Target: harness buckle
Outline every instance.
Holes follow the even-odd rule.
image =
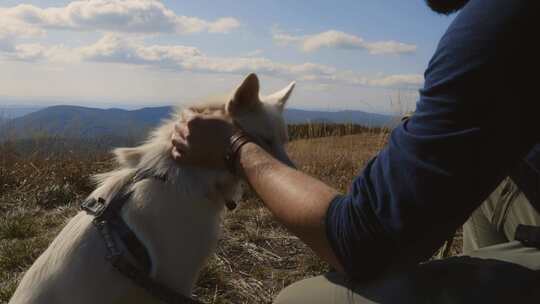
[[[96,217],[100,217],[105,209],[106,203],[105,205],[106,201],[102,198],[101,197],[97,199],[93,198],[90,198],[84,201],[81,205],[81,209],[92,215]]]

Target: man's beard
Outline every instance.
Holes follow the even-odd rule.
[[[438,13],[448,15],[453,13],[461,9],[470,0],[425,0],[428,6],[434,11]]]

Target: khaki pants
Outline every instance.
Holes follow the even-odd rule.
[[[523,224],[540,226],[540,216],[510,179],[506,179],[474,213],[464,226],[464,255],[422,264],[405,273],[391,273],[377,280],[361,284],[349,280],[344,275],[332,273],[300,281],[286,288],[279,294],[274,303],[281,304],[311,303],[315,304],[354,303],[540,303],[540,270],[540,254],[540,250],[523,246],[513,239],[517,224]]]

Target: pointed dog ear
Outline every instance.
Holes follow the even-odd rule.
[[[295,82],[291,82],[288,86],[281,90],[275,93],[264,98],[264,100],[275,104],[282,113],[290,96],[295,86]]]
[[[143,156],[142,150],[140,148],[136,147],[134,148],[118,148],[113,150],[113,154],[115,155],[116,160],[120,165],[132,168],[138,166]]]
[[[227,103],[226,108],[227,112],[232,113],[237,113],[240,111],[248,110],[252,107],[260,103],[259,94],[259,80],[256,74],[252,73],[247,76],[236,90],[231,100]]]

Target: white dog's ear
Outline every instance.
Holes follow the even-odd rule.
[[[143,156],[142,150],[136,147],[134,148],[118,148],[113,150],[113,152],[116,158],[116,160],[120,165],[125,166],[132,168],[137,166],[140,162]]]
[[[291,82],[288,86],[281,90],[273,94],[266,97],[265,96],[265,101],[271,102],[275,104],[280,111],[283,111],[290,96],[295,86],[295,82]]]
[[[226,106],[227,112],[232,113],[244,110],[248,110],[256,104],[260,103],[259,94],[259,80],[256,74],[252,73],[247,76],[236,90],[233,96]]]

